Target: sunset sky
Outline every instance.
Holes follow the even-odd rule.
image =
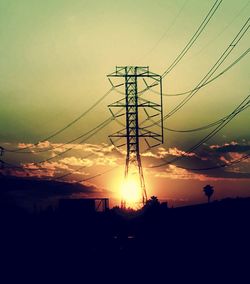
[[[131,65],[148,66],[153,73],[162,74],[179,54],[198,28],[215,1],[183,0],[132,0],[123,1],[117,0],[70,0],[38,0],[0,0],[0,35],[1,39],[0,52],[0,114],[0,146],[10,149],[24,148],[44,139],[74,120],[90,107],[109,90],[111,86],[106,76],[114,71],[115,66]],[[211,139],[193,152],[188,154],[187,150],[212,131],[212,128],[196,132],[178,133],[165,130],[164,145],[150,150],[142,149],[142,158],[148,195],[156,195],[162,200],[168,200],[170,204],[177,205],[196,203],[205,201],[202,189],[207,183],[215,187],[214,199],[233,196],[250,196],[250,159],[229,167],[204,171],[197,171],[185,169],[203,168],[225,164],[241,158],[250,152],[249,107],[240,113]],[[83,144],[79,144],[80,139],[66,145],[61,145],[89,131],[111,116],[107,106],[122,97],[114,90],[90,112],[76,123],[52,139],[42,142],[28,150],[26,154],[6,152],[1,158],[4,162],[27,169],[6,168],[3,173],[20,176],[31,176],[47,179],[52,179],[68,173],[73,173],[60,180],[75,182],[108,171],[107,173],[85,182],[97,188],[91,196],[108,196],[116,203],[119,199],[119,189],[124,171],[125,155],[110,145],[108,135],[120,129],[120,125],[113,121]],[[250,0],[224,0],[196,42],[175,68],[163,79],[163,92],[173,94],[193,90],[227,48],[249,18],[250,12]],[[178,130],[186,130],[204,126],[220,119],[231,113],[250,93],[250,59],[249,54],[224,74],[197,92],[188,103],[175,114],[163,122],[165,127]],[[250,28],[225,61],[216,72],[214,76],[221,72],[249,48],[250,38]],[[185,96],[170,97],[166,95],[163,99],[165,115],[172,110]],[[176,163],[157,168],[150,168],[176,157],[181,157]],[[36,163],[53,157],[62,151],[74,147],[67,153],[43,163]],[[40,152],[51,146],[56,147],[52,151]],[[157,94],[152,93],[149,98],[157,100]]]

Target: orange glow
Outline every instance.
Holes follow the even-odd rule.
[[[128,208],[139,209],[141,206],[141,200],[142,196],[141,195],[141,191],[139,179],[136,174],[131,174],[133,175],[129,175],[126,180],[124,180],[121,186],[121,200],[125,201],[126,207]]]
[[[113,204],[120,206],[122,200],[126,202],[126,208],[140,209],[143,206],[142,201],[142,194],[141,190],[139,174],[137,168],[131,166],[127,180],[124,179],[124,169],[123,165],[117,167],[116,171],[107,179],[108,183],[107,186],[112,193],[112,198],[115,203]],[[149,195],[152,194],[148,188],[151,188],[151,184],[149,180],[147,189]],[[147,172],[144,173],[147,175]]]

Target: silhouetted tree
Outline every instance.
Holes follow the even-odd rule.
[[[151,197],[147,202],[150,206],[157,207],[161,204],[160,203],[157,197],[155,196],[151,196]]]
[[[160,203],[157,197],[155,196],[151,196],[151,198],[147,200],[146,204],[145,204],[143,209],[147,211],[149,210],[150,211],[154,211],[160,208]]]
[[[212,186],[210,185],[206,185],[203,189],[204,192],[208,199],[208,204],[210,201],[210,199],[214,192],[214,190]]]

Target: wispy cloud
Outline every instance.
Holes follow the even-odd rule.
[[[154,176],[157,177],[171,179],[183,179],[194,180],[192,179],[198,180],[202,180],[202,181],[206,179],[206,176],[202,174],[200,174],[194,173],[188,170],[178,167],[174,165],[168,165],[165,169],[154,173]]]
[[[169,156],[179,157],[183,156],[184,157],[192,157],[196,156],[196,154],[191,152],[192,153],[186,152],[175,147],[171,148],[170,147],[167,151],[165,148],[160,147],[158,150],[159,157],[162,158]]]
[[[59,160],[59,163],[63,164],[68,166],[69,169],[69,166],[75,166],[79,167],[80,166],[89,167],[93,166],[94,162],[90,159],[84,158],[78,158],[74,156],[70,156],[72,157],[67,157]]]

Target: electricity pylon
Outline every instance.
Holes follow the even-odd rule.
[[[115,72],[111,73],[108,78],[113,87],[116,87],[117,91],[124,97],[108,106],[112,115],[125,127],[109,136],[109,137],[113,145],[117,147],[121,147],[126,145],[126,159],[124,179],[126,181],[127,180],[132,167],[138,176],[140,189],[141,203],[145,204],[147,200],[147,195],[142,166],[140,152],[140,138],[144,139],[145,145],[150,148],[160,145],[163,141],[163,132],[162,79],[160,75],[150,72],[149,67],[129,66],[116,67]],[[146,99],[153,88],[159,88],[158,103]],[[150,120],[153,118],[160,118],[158,123],[161,127],[160,132],[158,130],[154,131],[154,123]],[[121,207],[126,207],[126,201],[122,196]],[[121,139],[126,139],[125,143],[117,145],[117,141]],[[124,85],[125,93],[118,89]],[[125,123],[120,122],[120,118],[125,118]],[[113,107],[117,109],[117,111],[112,111]]]

